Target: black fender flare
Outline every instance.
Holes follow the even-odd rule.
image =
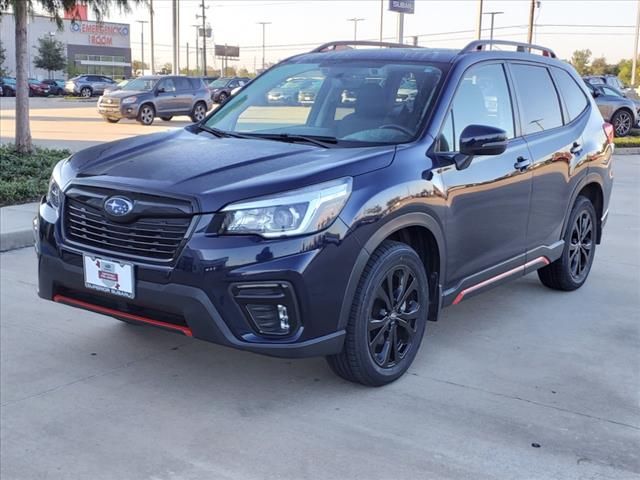
[[[439,250],[440,268],[439,283],[444,278],[446,259],[444,234],[441,225],[433,216],[423,212],[410,212],[393,218],[380,227],[367,241],[363,246],[356,260],[350,275],[342,302],[338,326],[338,330],[346,328],[357,287],[366,265],[371,255],[382,242],[395,232],[407,227],[418,226],[426,228],[431,232],[435,239]],[[439,311],[441,300],[441,293],[435,305]],[[441,285],[438,285],[437,292],[441,292]]]
[[[594,183],[598,185],[604,198],[603,180],[600,175],[592,171],[588,171],[576,185],[571,195],[565,214],[561,233],[560,240],[564,239],[568,225],[569,216],[580,192],[588,185]],[[600,238],[602,218],[598,218],[598,238]]]

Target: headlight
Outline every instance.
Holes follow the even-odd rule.
[[[352,181],[350,177],[302,189],[229,205],[223,209],[224,217],[220,233],[225,234],[258,234],[267,238],[308,234],[327,228],[337,217],[348,199],[351,192]]]
[[[135,96],[130,96],[132,97],[127,97],[122,100],[122,104],[127,104],[134,103],[137,99],[137,97]]]
[[[46,197],[46,201],[53,207],[57,209],[60,207],[62,194],[61,190],[59,186],[52,176],[50,180],[49,185],[48,191]]]

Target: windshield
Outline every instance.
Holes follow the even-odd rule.
[[[215,80],[209,84],[209,87],[214,88],[220,88],[224,87],[229,83],[229,79],[218,79],[216,80]]]
[[[152,79],[139,78],[132,80],[126,84],[126,90],[135,91],[147,91],[152,90],[158,81],[157,79]]]
[[[435,64],[417,63],[392,63],[376,60],[343,61],[327,60],[319,63],[286,63],[267,71],[221,107],[207,120],[206,126],[220,130],[258,136],[262,135],[311,136],[333,138],[346,147],[348,143],[360,144],[392,144],[410,141],[416,136],[425,116],[433,105],[435,93],[443,76],[441,68]],[[315,91],[313,96],[307,95],[308,89]],[[274,95],[278,91],[287,91],[284,95]]]

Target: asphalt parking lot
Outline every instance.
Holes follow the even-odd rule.
[[[373,389],[349,384],[332,375],[322,359],[288,361],[239,352],[147,327],[130,326],[113,319],[40,300],[36,295],[36,258],[31,248],[1,254],[0,305],[1,401],[0,476],[4,479],[307,479],[631,479],[640,476],[640,199],[640,156],[617,156],[615,167],[616,181],[607,228],[588,283],[576,293],[547,291],[534,274],[445,310],[439,323],[428,325],[427,337],[408,375],[387,387]]]

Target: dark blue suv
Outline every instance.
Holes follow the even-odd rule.
[[[441,308],[458,303],[493,286],[537,270],[541,283],[555,290],[575,290],[586,281],[606,221],[612,184],[612,126],[604,122],[588,91],[571,66],[557,59],[551,50],[527,43],[476,41],[459,52],[364,42],[335,42],[284,61],[262,74],[202,121],[180,130],[116,141],[80,151],[56,166],[36,223],[40,297],[105,314],[130,323],[151,325],[223,345],[280,357],[326,356],[330,367],[341,377],[368,385],[381,385],[399,378],[414,360],[428,321],[435,321]],[[322,81],[311,103],[293,106],[269,104],[267,94],[290,77]],[[489,50],[494,43],[513,51]]]

